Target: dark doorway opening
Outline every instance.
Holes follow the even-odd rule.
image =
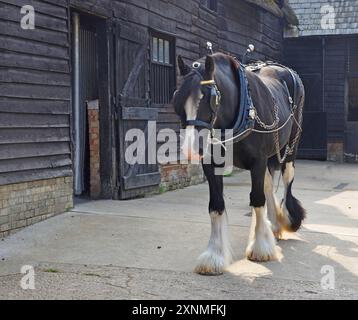
[[[357,141],[358,133],[358,75],[353,75],[348,78],[348,104],[346,112],[346,126],[345,149],[345,160],[348,162],[358,162],[358,139]]]
[[[358,94],[358,37],[348,38],[348,70],[346,90],[346,121],[345,144],[345,160],[348,162],[358,162]]]
[[[71,35],[72,43],[72,86],[73,90],[72,97],[72,133],[73,141],[72,146],[75,196],[82,197],[99,197],[101,192],[100,165],[100,157],[93,159],[93,124],[88,122],[92,119],[88,108],[97,108],[98,120],[101,106],[106,106],[106,101],[102,101],[102,97],[105,96],[104,89],[100,86],[103,63],[100,61],[106,61],[105,51],[103,48],[103,33],[105,36],[106,25],[106,21],[96,17],[74,11],[72,13],[72,31]],[[94,183],[100,184],[96,187],[99,190],[95,196],[92,193]],[[96,135],[98,142],[98,149],[100,140],[99,123]],[[99,171],[97,172],[93,170],[94,166]]]

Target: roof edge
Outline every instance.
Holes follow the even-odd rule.
[[[290,5],[288,0],[244,0],[247,2],[251,4],[261,8],[271,13],[277,17],[284,19],[287,25],[299,26],[299,21],[294,11]]]

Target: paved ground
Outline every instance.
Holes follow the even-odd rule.
[[[308,212],[308,218],[302,230],[297,234],[285,234],[285,240],[278,243],[281,257],[279,261],[260,264],[247,261],[244,257],[251,221],[248,197],[250,187],[248,173],[241,173],[226,179],[226,192],[227,206],[230,222],[230,230],[236,261],[222,277],[203,277],[192,273],[197,257],[206,246],[210,231],[210,225],[207,210],[208,193],[206,184],[143,199],[123,202],[107,201],[88,202],[77,205],[73,211],[28,228],[0,242],[0,299],[74,299],[283,299],[358,299],[358,165],[338,165],[329,163],[301,161],[297,163],[297,173],[293,192],[304,204]],[[22,265],[35,265],[35,291],[23,291],[20,286]],[[335,290],[324,290],[321,285],[321,270],[325,265],[334,270]]]

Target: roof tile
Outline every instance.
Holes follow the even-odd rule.
[[[354,34],[358,33],[358,0],[314,0],[310,1],[304,0],[288,0],[291,6],[297,15],[300,22],[300,36],[339,34]],[[335,13],[334,22],[334,29],[326,29],[327,24],[322,24],[323,19],[328,19],[329,17],[326,12],[321,12],[322,8],[327,5],[331,6],[334,13]]]

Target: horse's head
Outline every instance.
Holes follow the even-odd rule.
[[[230,129],[239,105],[239,98],[238,79],[236,70],[239,63],[229,56],[220,53],[216,53],[196,61],[190,66],[184,63],[183,59],[179,55],[178,60],[178,64],[183,80],[181,87],[175,92],[173,101],[175,112],[180,116],[183,128],[185,128],[185,136],[182,150],[185,156],[190,160],[199,160],[203,155],[203,149],[199,144],[199,132],[202,139],[207,139],[209,133],[213,128],[220,129]]]

